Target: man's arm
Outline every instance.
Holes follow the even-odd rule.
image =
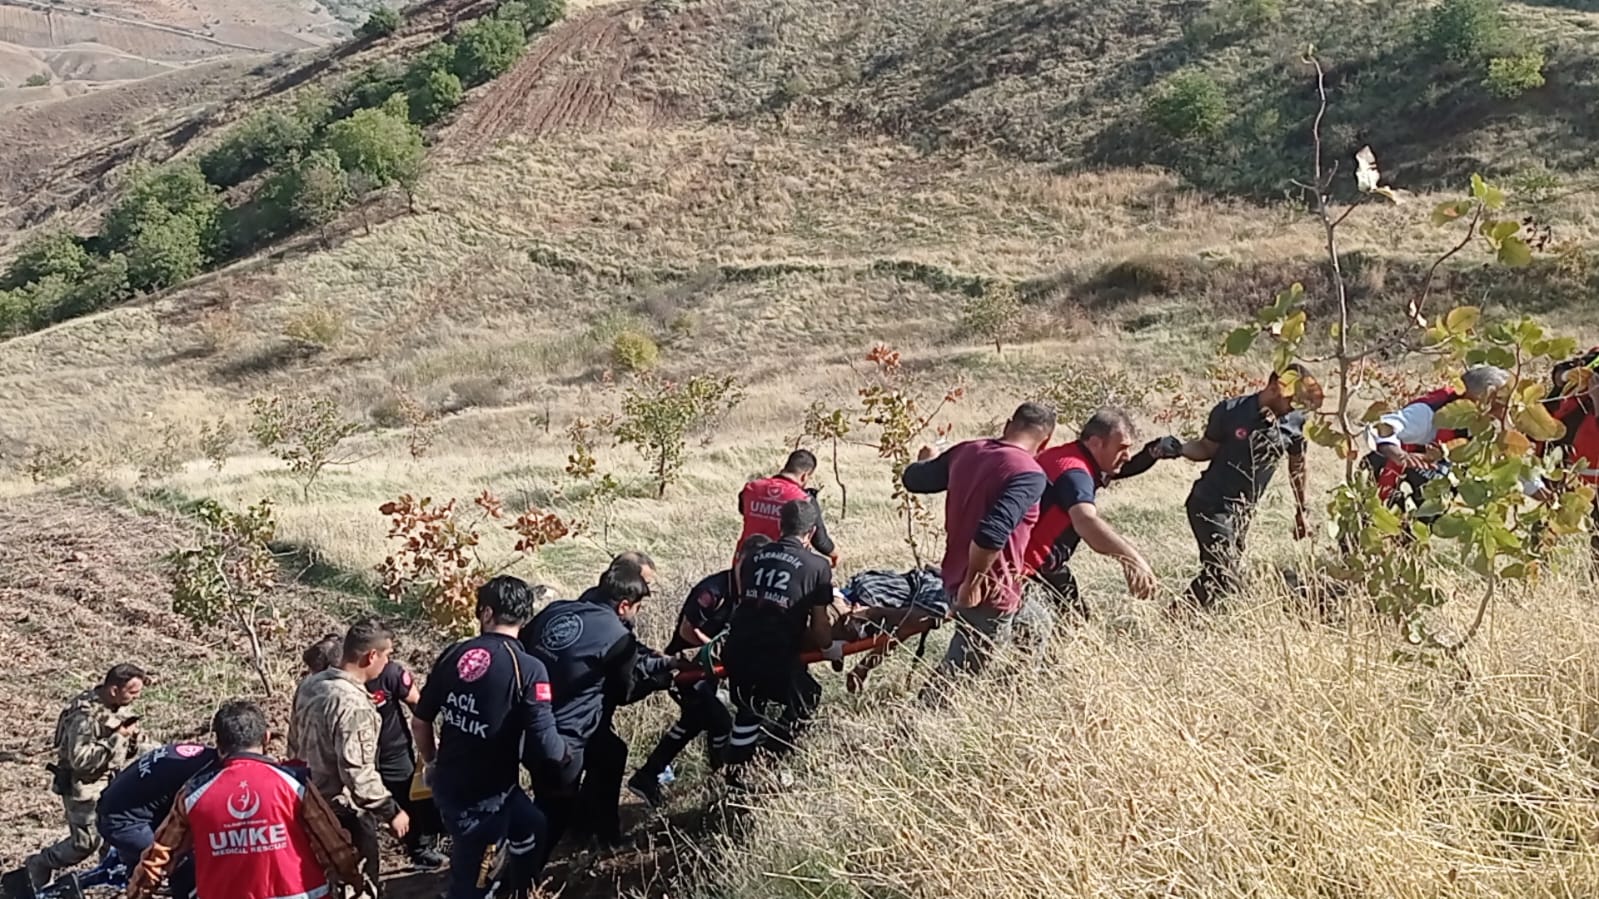
[[[171,810],[155,833],[153,842],[144,852],[133,870],[127,889],[127,899],[149,899],[165,879],[175,855],[182,851],[189,840],[189,827],[186,815],[186,802],[190,791],[185,787],[178,793]]]
[[[356,808],[369,812],[382,822],[391,822],[400,814],[400,807],[384,785],[376,769],[376,761],[380,722],[375,714],[367,714],[371,709],[357,710],[347,708],[339,710],[339,718],[335,722],[335,743],[339,755],[338,766],[341,783],[349,792]]]
[[[608,650],[602,660],[602,668],[604,675],[604,695],[606,704],[614,707],[625,704],[632,695],[636,685],[637,673],[638,642],[632,632],[627,632]]]
[[[1414,403],[1382,416],[1371,427],[1371,435],[1377,453],[1387,460],[1406,468],[1424,467],[1429,464],[1423,456],[1403,450],[1403,445],[1429,445],[1436,439],[1435,418],[1434,410],[1425,403]]]
[[[1158,460],[1176,458],[1182,455],[1183,442],[1178,438],[1171,435],[1150,441],[1136,454],[1129,459],[1116,474],[1111,476],[1111,480],[1119,480],[1137,476],[1150,470]]]
[[[1199,438],[1185,442],[1181,448],[1180,455],[1190,461],[1201,462],[1212,460],[1220,447],[1229,437],[1226,421],[1226,403],[1216,405],[1209,414],[1204,432]]]
[[[536,664],[527,666],[527,680],[521,691],[522,719],[526,724],[523,745],[523,764],[533,772],[539,771],[541,766],[564,765],[571,754],[567,744],[558,732],[553,711],[553,694],[547,671],[543,665],[534,660]]]
[[[678,637],[691,646],[696,647],[703,646],[710,642],[710,637],[696,627],[694,623],[686,617],[680,620],[678,632]]]
[[[348,833],[338,821],[336,814],[326,799],[312,784],[306,782],[300,812],[301,820],[319,864],[342,883],[353,886],[364,884],[364,875],[359,854],[352,845]]]
[[[1040,470],[1014,475],[1005,484],[1000,494],[979,522],[968,555],[968,564],[965,579],[958,591],[956,605],[963,608],[974,608],[984,599],[981,585],[1014,531],[1032,507],[1039,502],[1048,483]]]
[[[441,694],[444,681],[439,677],[440,666],[453,654],[446,650],[431,669],[427,684],[421,691],[418,703],[413,708],[411,728],[418,758],[425,765],[433,765],[437,755],[437,744],[435,722],[443,701]]]
[[[821,555],[832,557],[836,550],[835,544],[827,532],[820,502],[815,490],[806,490],[817,513],[817,521],[816,528],[811,541],[812,548]]]
[[[919,494],[932,494],[942,492],[948,489],[949,468],[949,452],[938,456],[914,462],[906,467],[901,477],[902,484],[909,492]]]
[[[1097,506],[1091,502],[1081,502],[1067,509],[1074,530],[1089,547],[1099,554],[1116,559],[1122,563],[1130,594],[1140,599],[1150,599],[1158,586],[1151,567],[1134,546],[1117,532],[1110,524],[1098,515]]]

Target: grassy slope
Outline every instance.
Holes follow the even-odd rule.
[[[976,136],[931,153],[793,116],[780,128],[751,113],[785,58],[821,65],[817,41],[857,20],[870,32],[1000,15],[1006,8],[886,4],[846,18],[844,8],[725,7],[715,27],[655,59],[659,84],[688,85],[688,58],[711,106],[737,121],[551,137],[436,166],[424,188],[423,211],[325,251],[227,271],[205,283],[0,345],[0,450],[16,457],[39,445],[88,446],[94,477],[131,485],[130,458],[154,451],[163,425],[176,425],[186,458],[201,420],[243,420],[249,397],[312,387],[333,391],[351,417],[366,418],[402,392],[448,414],[432,456],[410,460],[402,430],[372,431],[354,440],[358,464],[332,472],[305,502],[274,461],[242,445],[220,474],[193,460],[168,486],[229,501],[279,500],[284,535],[344,569],[365,571],[385,553],[377,504],[403,491],[466,497],[483,489],[567,511],[564,426],[616,401],[598,382],[607,335],[624,326],[658,334],[667,372],[737,371],[750,398],[692,454],[685,477],[664,502],[628,497],[617,506],[611,531],[551,549],[529,573],[570,591],[589,580],[610,549],[642,544],[661,560],[673,595],[721,560],[736,529],[729,498],[740,481],[777,461],[811,399],[852,403],[861,353],[876,339],[900,345],[929,386],[965,377],[973,397],[953,412],[957,438],[981,433],[1063,359],[1114,373],[1202,370],[1226,320],[1294,277],[1314,277],[1318,234],[1295,209],[1214,198],[1150,170],[1068,174],[968,147],[1000,132],[1057,136],[1052,112],[1015,126],[1052,83],[1011,75],[934,109],[903,102],[903,133],[929,135],[956,122]],[[850,789],[771,802],[754,819],[756,849],[736,849],[702,892],[726,895],[1012,895],[1170,892],[1232,896],[1257,883],[1265,895],[1423,896],[1429,884],[1463,877],[1469,894],[1555,895],[1593,881],[1585,835],[1540,856],[1480,836],[1486,823],[1523,814],[1561,836],[1586,813],[1572,803],[1593,771],[1577,720],[1598,700],[1586,663],[1599,636],[1562,581],[1534,597],[1543,617],[1507,611],[1481,649],[1477,692],[1456,696],[1452,672],[1388,663],[1388,635],[1360,622],[1344,634],[1304,630],[1267,607],[1197,636],[1167,629],[1147,607],[1125,602],[1114,567],[1088,557],[1080,567],[1088,592],[1120,617],[1071,641],[1045,683],[1016,697],[976,697],[944,722],[917,723],[894,740],[873,706],[901,692],[899,676],[880,677],[868,702],[841,699],[813,763]],[[1144,547],[1169,590],[1180,590],[1194,563],[1177,503],[1193,472],[1174,463],[1110,493],[1105,513]],[[1375,308],[1446,238],[1424,227],[1426,197],[1404,207],[1366,209],[1350,220],[1348,249],[1367,253],[1365,293]],[[908,564],[889,503],[885,464],[853,446],[843,459],[853,513],[835,525],[851,569]],[[999,357],[956,332],[962,277],[1029,283],[1031,340]],[[345,320],[345,333],[324,353],[298,353],[281,335],[286,323],[313,308]],[[1282,490],[1270,500],[1253,549],[1260,561],[1291,562],[1297,550],[1278,535],[1288,505]],[[1104,272],[1132,259],[1166,267],[1157,289],[1106,290]],[[1018,23],[1043,12],[1068,18],[1010,39],[1078,40],[1065,3],[1008,11]],[[898,76],[905,97],[933,83],[912,42]],[[750,51],[726,25],[773,18],[776,37]],[[602,450],[601,466],[637,484],[644,467],[627,449]],[[1127,28],[1135,59],[1163,45],[1126,15],[1093,19]],[[967,858],[947,850],[952,821],[989,834]],[[624,725],[642,739],[667,711],[657,703],[631,712]],[[1590,235],[1593,217],[1577,202],[1558,211],[1569,234]],[[646,611],[645,635],[664,636],[672,613],[665,603]],[[1172,30],[1179,6],[1154,5],[1147,25]],[[1491,284],[1490,306],[1526,292],[1505,279]],[[918,52],[935,59],[955,32],[929,37]],[[1482,283],[1461,277],[1454,298],[1479,300]],[[1565,324],[1592,321],[1587,306],[1555,313]],[[42,489],[13,477],[0,492],[29,495]],[[1137,108],[1107,83],[1106,107]],[[1530,772],[1527,789],[1505,787],[1510,771]],[[1317,458],[1317,481],[1330,483],[1332,463]],[[1091,760],[1092,777],[1062,779]]]

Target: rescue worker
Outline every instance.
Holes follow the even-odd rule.
[[[290,742],[311,772],[314,785],[326,796],[361,855],[364,871],[372,886],[379,883],[378,823],[384,824],[397,837],[404,838],[409,829],[409,817],[385,787],[377,768],[382,720],[364,685],[381,673],[390,660],[393,647],[392,631],[380,622],[368,618],[352,624],[344,635],[339,665],[310,676],[298,690],[292,712]],[[345,885],[358,889],[362,884],[354,882]]]
[[[1043,451],[1037,459],[1050,483],[1042,500],[1039,520],[1033,529],[1023,558],[1035,597],[1086,622],[1090,613],[1068,564],[1080,542],[1086,542],[1092,550],[1121,562],[1130,593],[1140,599],[1152,599],[1157,585],[1152,569],[1138,550],[1097,513],[1097,491],[1112,481],[1135,476],[1151,469],[1157,460],[1179,458],[1182,444],[1175,436],[1150,441],[1135,455],[1131,452],[1137,429],[1128,415],[1120,409],[1103,408],[1094,413],[1082,426],[1075,441]]]
[[[365,684],[381,719],[377,768],[386,788],[409,819],[409,828],[403,840],[409,859],[417,869],[437,870],[449,862],[437,849],[437,839],[442,830],[437,810],[430,798],[412,799],[412,784],[415,772],[413,737],[405,710],[414,710],[420,699],[420,691],[411,672],[392,658],[378,676]]]
[[[1502,401],[1499,394],[1513,382],[1510,372],[1497,367],[1482,365],[1467,370],[1462,376],[1463,392],[1448,387],[1432,391],[1379,418],[1369,430],[1375,450],[1366,457],[1366,464],[1376,478],[1379,496],[1397,508],[1412,508],[1420,504],[1420,491],[1443,461],[1442,444],[1467,436],[1464,432],[1436,426],[1435,417],[1440,410],[1459,399],[1468,399],[1491,411]]]
[[[713,771],[721,767],[733,723],[731,714],[718,695],[718,679],[708,675],[691,685],[671,688],[670,695],[680,708],[679,719],[663,735],[644,763],[628,782],[628,789],[654,808],[664,804],[659,779],[675,758],[702,732],[706,737],[710,766]],[[744,539],[734,567],[705,577],[689,591],[680,611],[673,637],[664,650],[669,655],[708,647],[725,633],[739,596],[738,563],[772,541],[764,535],[756,534]]]
[[[927,446],[901,476],[903,485],[910,492],[920,494],[945,493],[946,546],[940,568],[958,626],[943,660],[922,693],[923,703],[940,704],[954,672],[976,673],[986,666],[996,645],[1008,640],[1021,615],[1021,625],[1041,632],[1049,630],[1037,603],[1023,603],[1026,548],[1039,515],[1038,505],[1048,481],[1036,458],[1051,439],[1056,425],[1055,410],[1035,402],[1021,403],[1006,424],[1001,437],[964,441],[936,457]]]
[[[1306,509],[1305,411],[1319,408],[1324,398],[1322,388],[1307,368],[1294,362],[1283,373],[1273,372],[1261,392],[1224,400],[1211,410],[1202,437],[1183,444],[1182,455],[1189,460],[1210,463],[1191,489],[1186,505],[1189,523],[1197,543],[1201,570],[1186,592],[1187,606],[1209,609],[1240,586],[1240,567],[1250,520],[1281,459],[1286,454],[1295,506],[1293,537],[1301,540],[1309,534]]]
[[[797,733],[810,722],[823,692],[800,657],[808,649],[830,650],[829,658],[840,661],[842,644],[833,642],[830,609],[833,600],[832,569],[828,560],[810,548],[819,517],[813,502],[792,499],[781,507],[780,539],[756,550],[743,560],[738,573],[741,597],[730,618],[722,656],[735,713],[726,761],[736,785],[739,766],[750,761],[763,742],[770,753],[781,753],[792,748]],[[775,717],[767,712],[769,704],[780,708]]]
[[[179,742],[159,747],[142,755],[113,779],[101,795],[97,807],[97,823],[101,837],[131,869],[155,840],[155,831],[171,811],[175,798],[184,785],[202,772],[218,764],[219,754],[215,749],[196,742]],[[184,851],[171,868],[170,878],[172,899],[192,899],[195,889],[192,855]]]
[[[536,801],[549,822],[549,838],[541,857],[546,860],[568,830],[613,846],[621,841],[618,802],[626,767],[627,743],[614,731],[612,719],[615,708],[637,698],[640,676],[661,679],[660,688],[668,686],[664,678],[688,662],[667,659],[642,649],[630,625],[642,601],[650,594],[654,565],[643,553],[628,553],[614,558],[596,584],[577,599],[552,602],[523,629],[521,639],[528,651],[546,665],[553,685],[556,728],[567,745],[570,759],[558,778],[535,784]]]
[[[555,729],[550,678],[542,662],[524,652],[517,634],[533,615],[534,593],[520,578],[499,575],[476,591],[477,637],[455,643],[440,653],[423,688],[411,723],[418,756],[451,845],[447,899],[483,899],[498,881],[511,891],[529,889],[537,880],[539,851],[547,830],[543,816],[520,786],[519,767],[525,764],[537,783],[564,766],[568,748]],[[494,857],[503,855],[503,865],[494,865]]]
[[[746,482],[739,495],[739,511],[744,523],[737,545],[741,548],[750,536],[761,535],[776,541],[780,536],[780,510],[785,503],[794,500],[807,500],[817,507],[817,529],[811,545],[815,551],[829,557],[831,564],[836,567],[839,555],[822,518],[817,489],[809,486],[818,464],[815,455],[808,450],[799,449],[791,453],[780,472],[773,476]]]
[[[269,736],[265,715],[255,703],[235,700],[221,705],[211,722],[221,762],[208,768],[184,785],[133,874],[127,892],[128,899],[151,899],[181,848],[192,846],[197,899],[322,899],[330,894],[329,879],[355,884],[361,877],[360,859],[328,803],[311,783],[311,774],[305,767],[276,762],[263,753]]]
[[[1565,435],[1554,443],[1564,448],[1566,462],[1572,465],[1583,483],[1599,490],[1599,380],[1589,368],[1582,382],[1563,386],[1564,395],[1552,415],[1565,426]],[[1593,532],[1590,539],[1591,569],[1595,577],[1599,577],[1599,496],[1596,496],[1593,517]]]
[[[56,871],[75,866],[99,852],[103,844],[96,823],[96,803],[104,788],[120,769],[147,747],[139,745],[138,720],[131,707],[141,694],[148,676],[138,665],[124,663],[113,666],[98,685],[74,697],[58,716],[54,739],[57,760],[50,767],[54,776],[51,790],[62,799],[69,836],[25,860],[25,868],[30,885],[36,890],[49,884]]]

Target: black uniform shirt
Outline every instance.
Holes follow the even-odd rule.
[[[684,602],[677,620],[677,627],[665,650],[668,655],[693,647],[681,636],[684,622],[714,640],[726,628],[736,604],[731,594],[732,584],[732,570],[724,570],[706,577],[692,588]]]
[[[186,782],[216,762],[219,756],[215,749],[196,743],[175,743],[158,747],[142,755],[118,774],[102,792],[97,805],[97,819],[102,835],[139,827],[157,828],[170,810],[175,796]]]
[[[438,721],[435,789],[449,790],[453,797],[467,801],[488,798],[518,786],[518,760],[536,769],[543,762],[561,763],[568,751],[555,728],[550,679],[543,663],[527,654],[515,638],[501,634],[487,634],[450,646],[436,662],[422,690],[416,713],[423,721]]]
[[[740,599],[731,617],[723,654],[733,666],[747,668],[753,663],[793,666],[802,650],[813,607],[828,605],[832,599],[832,570],[828,560],[813,551],[797,538],[789,537],[763,547],[743,562],[740,574],[742,587]]]
[[[377,768],[384,781],[396,781],[410,778],[414,770],[411,734],[404,709],[405,701],[414,686],[413,675],[397,662],[390,661],[380,675],[365,684],[380,715],[381,722]]]
[[[1269,484],[1283,455],[1301,455],[1305,452],[1304,412],[1295,411],[1278,418],[1262,407],[1257,393],[1221,401],[1210,414],[1203,437],[1219,445],[1215,455],[1192,489],[1187,503],[1193,509],[1217,509],[1228,503],[1256,503]]]
[[[602,724],[606,711],[627,702],[633,693],[639,643],[612,607],[597,599],[597,588],[593,588],[580,599],[554,602],[544,608],[523,630],[521,637],[524,647],[543,662],[550,674],[555,696],[554,714],[559,732],[574,748],[582,748]]]

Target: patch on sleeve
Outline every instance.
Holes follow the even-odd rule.
[[[702,608],[711,609],[716,607],[719,602],[719,598],[712,592],[707,590],[700,593],[697,598],[698,603]]]
[[[534,697],[537,702],[552,702],[553,698],[550,683],[540,682],[534,685]]]
[[[182,758],[193,758],[200,755],[206,749],[203,745],[191,743],[179,743],[174,746],[173,750],[175,754]]]
[[[401,684],[408,690],[413,684],[413,678],[409,670],[402,670],[401,677]]]

